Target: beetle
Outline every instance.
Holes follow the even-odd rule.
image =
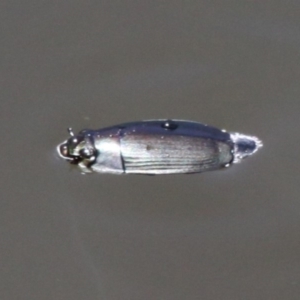
[[[119,174],[146,174],[150,175],[163,174],[192,173],[197,173],[224,168],[240,161],[256,152],[262,146],[262,142],[256,137],[237,133],[230,133],[202,123],[180,120],[149,120],[122,124],[97,130],[87,129],[80,131],[76,136],[69,127],[70,138],[57,146],[59,156],[80,168],[83,173],[93,172]]]

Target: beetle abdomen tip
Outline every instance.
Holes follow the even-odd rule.
[[[243,159],[255,153],[260,148],[264,145],[263,144],[261,140],[254,136],[250,136],[238,133],[231,133],[230,136],[234,144],[234,147],[233,152],[234,158],[233,162],[236,163],[240,162]]]

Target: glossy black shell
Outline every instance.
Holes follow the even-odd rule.
[[[142,174],[160,174],[183,173],[190,173],[201,172],[221,168],[230,164],[233,159],[233,145],[229,134],[213,127],[205,125],[200,123],[176,120],[149,120],[151,121],[132,122],[92,131],[88,130],[80,132],[92,136],[95,142],[95,146],[99,151],[98,156],[106,155],[109,160],[109,153],[103,154],[101,149],[104,139],[107,146],[110,142],[115,145],[118,143],[120,151],[120,157],[122,164],[120,172]],[[103,157],[90,167],[97,172],[101,172],[105,169],[102,168],[106,158]],[[114,167],[116,172],[118,167]]]

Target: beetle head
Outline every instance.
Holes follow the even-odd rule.
[[[57,150],[59,155],[66,160],[70,160],[70,163],[78,165],[83,168],[88,168],[96,159],[97,152],[94,146],[93,138],[90,136],[92,135],[85,132],[87,131],[81,132],[77,135],[74,134],[71,128],[69,128],[68,131],[71,136],[68,140],[58,145]]]

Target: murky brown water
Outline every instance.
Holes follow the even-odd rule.
[[[298,300],[300,292],[300,211],[299,156],[300,66],[300,17],[298,1],[269,1],[265,2],[215,1],[21,1],[13,2],[3,0],[0,5],[1,43],[0,75],[1,89],[0,115],[2,144],[1,150],[0,273],[0,299],[70,299],[74,300],[105,299],[167,299],[243,299]],[[167,176],[142,176],[82,175],[56,156],[55,146],[67,137],[66,127],[73,126],[75,131],[85,128],[98,128],[123,122],[154,118],[173,118],[200,121],[232,131],[256,135],[263,140],[265,147],[252,157],[228,170],[197,175]]]

